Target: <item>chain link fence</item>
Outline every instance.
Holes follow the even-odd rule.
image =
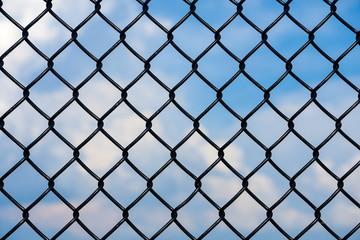
[[[29,227],[35,239],[71,239],[68,234],[75,225],[86,239],[122,239],[130,230],[133,234],[128,239],[163,239],[169,231],[178,233],[173,239],[270,239],[308,239],[307,234],[317,227],[322,234],[318,239],[356,239],[359,234],[359,192],[346,190],[348,179],[360,175],[357,171],[360,163],[358,158],[340,172],[328,165],[321,152],[338,136],[359,155],[358,124],[344,124],[351,114],[358,117],[360,93],[359,86],[360,79],[342,73],[342,66],[359,67],[355,59],[344,60],[353,53],[359,57],[359,30],[336,10],[343,2],[326,0],[317,2],[327,9],[323,18],[319,12],[311,12],[313,1],[306,4],[307,17],[300,19],[293,14],[299,1],[271,1],[279,11],[272,20],[264,12],[263,21],[257,21],[247,12],[249,1],[220,1],[232,13],[216,27],[210,23],[216,17],[216,11],[204,16],[202,8],[214,1],[169,1],[155,0],[119,1],[123,6],[115,11],[120,16],[133,10],[124,6],[129,2],[136,6],[134,16],[121,26],[107,14],[110,10],[104,5],[112,1],[90,0],[91,13],[82,19],[81,9],[75,9],[73,18],[81,17],[80,23],[73,24],[72,18],[63,17],[55,7],[66,3],[48,0],[41,2],[41,12],[23,24],[8,6],[12,3],[8,1],[0,1],[1,21],[16,29],[22,35],[4,49],[0,58],[3,86],[11,83],[23,95],[1,108],[0,127],[2,139],[13,146],[3,144],[0,161],[3,166],[0,179],[1,205],[0,225],[4,226],[1,232],[1,239],[21,239],[15,234]],[[314,165],[335,187],[325,198],[315,201],[298,183],[298,179],[308,174]],[[316,41],[319,33],[329,21],[334,21],[346,29],[347,35],[336,29],[336,35],[344,35],[350,44],[336,56]],[[339,100],[347,98],[348,92],[355,96],[349,107],[335,114],[332,106],[323,104],[318,95],[335,78],[349,90],[342,92],[338,88]],[[276,92],[289,76],[304,92],[301,105],[291,111],[277,106],[273,96],[287,94],[292,85],[286,87],[284,92]],[[315,83],[295,69],[295,62],[310,48],[326,63],[312,62],[314,75],[323,64],[327,65],[326,74]],[[40,47],[53,32],[49,31],[38,35],[32,32],[43,21],[55,21],[66,33],[66,41],[49,53]],[[36,66],[36,59],[32,59],[23,66],[11,66],[11,54],[21,47],[20,60],[27,57],[23,45],[46,64],[37,76],[20,79],[12,73]],[[202,128],[210,114],[210,119],[230,115],[237,124],[234,131],[220,141]],[[46,152],[46,144],[51,134],[61,146],[59,156],[64,152],[70,152],[68,159],[48,158],[46,164],[58,167],[50,173],[36,159],[37,146],[45,144],[41,151]],[[246,171],[231,156],[239,157],[242,153],[230,148],[244,136],[260,154],[262,160],[247,158],[251,167]],[[106,100],[106,95],[87,102],[84,89],[94,83],[99,76],[107,83],[105,93],[116,95],[116,101],[107,106],[93,106]],[[332,127],[330,132],[325,134],[308,123],[303,127],[310,132],[302,131],[302,118],[310,108],[321,112]],[[306,39],[301,45],[286,41],[278,44],[272,42],[272,37],[290,30],[286,28],[275,30],[284,21],[289,21]],[[192,89],[192,101],[187,105],[182,102],[181,90],[193,77],[210,91],[210,102],[204,105],[198,96],[204,88]],[[324,213],[340,195],[348,203],[331,217],[352,226],[341,233],[324,218]],[[286,160],[288,165],[281,165],[277,160],[275,152],[290,138],[294,139],[309,153],[297,152],[298,146],[291,150],[295,156]],[[155,48],[149,52],[144,51],[139,41],[131,41],[132,34],[143,34],[137,27],[147,21],[149,34],[158,31],[163,38],[144,43]],[[170,47],[174,52],[174,58],[165,59],[161,64],[169,73],[178,74],[182,71],[180,61],[184,61],[190,66],[178,80],[168,82],[170,78],[156,71],[157,61]],[[86,198],[73,202],[61,188],[60,179],[69,177],[70,187],[80,184]],[[56,215],[59,222],[69,211],[71,216],[50,235],[35,219],[48,219],[41,216]],[[62,97],[67,101],[57,106],[45,99],[37,98],[36,90],[50,73],[53,77],[50,83],[41,86],[53,97]],[[178,21],[170,24],[157,16],[152,4],[163,5],[162,10],[173,15],[174,8],[185,9]],[[256,181],[258,174],[267,168],[276,185],[285,182],[285,191],[278,196],[266,182]],[[224,37],[226,31],[232,23],[240,19],[245,25],[242,31],[231,30],[240,40],[229,39],[242,53],[231,48]],[[121,56],[117,52],[121,47],[129,57],[118,61],[110,60],[127,81],[121,81],[106,67],[112,55]],[[111,210],[99,206],[99,214],[87,215],[86,210],[100,195],[112,206]],[[100,234],[85,217],[94,219],[104,216],[97,225],[104,224],[117,213],[113,224]],[[138,105],[138,100],[148,95],[153,99],[158,97],[158,106],[150,112]],[[24,192],[29,195],[36,193],[34,200],[24,202],[18,195],[19,187],[12,191],[13,181],[30,187]],[[100,23],[99,33],[92,36],[94,44],[82,32],[95,18]],[[186,183],[190,191],[179,197],[180,201],[169,200],[168,194],[177,190]],[[62,72],[57,62],[66,52],[75,60]],[[256,94],[250,92],[230,92],[239,81],[257,90]],[[206,167],[198,167],[201,156],[195,152],[206,145],[205,155],[210,155]],[[276,212],[295,197],[294,203],[300,210],[296,212]],[[251,60],[264,48],[275,60],[265,61]],[[116,161],[108,163],[105,141],[121,156],[115,155]],[[129,194],[120,187],[134,185],[137,193],[128,202],[122,199]],[[45,202],[50,195],[63,206],[59,212],[52,212],[51,204]],[[183,210],[200,198],[200,203],[191,209],[195,215],[185,220]],[[122,120],[123,115],[115,113],[123,106],[133,117],[128,124]],[[257,114],[266,108],[278,119],[274,122],[264,114],[253,124]],[[15,131],[11,123],[22,117],[21,133],[29,136],[24,138]],[[65,88],[71,96],[55,95],[55,82]],[[218,65],[225,69],[230,64],[236,64],[236,71],[210,72]],[[181,28],[191,20],[194,36],[181,33]],[[160,126],[156,120],[171,107],[178,115],[167,115]],[[311,212],[311,219],[304,225],[297,217],[306,211]],[[301,228],[294,233],[288,230],[286,221],[295,221]],[[203,63],[215,48],[222,53],[214,56],[213,65]],[[208,178],[221,166],[227,173],[226,177]],[[257,42],[249,48],[240,39],[255,36]],[[281,124],[285,126],[275,138],[268,140],[267,136]],[[74,80],[89,62],[90,73],[83,74],[78,83]],[[204,228],[195,230],[191,224],[208,221],[212,219]],[[235,189],[225,201],[218,201],[220,195],[231,189]],[[215,218],[201,213],[205,205],[215,213]],[[230,217],[238,200],[242,214]],[[48,125],[38,133],[33,123],[44,122]],[[184,134],[177,134],[184,121],[190,126]],[[262,194],[257,194],[260,187],[270,192],[270,201]],[[94,161],[86,162],[83,152],[87,148]],[[61,121],[79,113],[83,114],[70,119],[70,125],[61,125]],[[84,128],[91,130],[86,135],[70,135]],[[119,175],[136,177],[110,180],[123,167]],[[320,18],[311,28],[305,22],[310,18]],[[23,177],[24,165],[32,172],[31,178]],[[156,153],[155,145],[164,150],[167,159]],[[95,84],[90,99],[103,89]],[[228,122],[213,123],[220,132]],[[149,197],[158,204],[140,205]],[[159,215],[166,220],[153,228],[151,222],[158,222]],[[34,120],[27,113],[34,110],[40,115]],[[100,37],[111,38],[111,33],[115,40],[110,45]],[[271,228],[272,234],[265,236],[261,235],[262,230]],[[136,160],[137,153],[146,162],[145,167]],[[229,96],[235,97],[243,94],[243,99],[228,101]],[[340,161],[345,161],[346,152],[338,152]],[[227,231],[228,235],[213,235],[217,230]],[[36,185],[39,178],[41,190],[38,195]],[[201,32],[206,32],[206,38],[197,38]],[[310,59],[300,60],[300,66],[314,57],[310,55]],[[130,58],[142,65],[137,69]],[[317,135],[318,142],[312,140],[311,133]],[[126,134],[131,135],[126,142],[121,139]],[[115,131],[108,130],[111,124],[117,126]],[[281,214],[291,220],[278,220]],[[191,160],[184,158],[184,151],[191,156]],[[232,178],[235,185],[222,180]],[[219,55],[225,55],[229,60],[222,61]],[[132,126],[139,126],[140,131],[132,131]],[[296,166],[294,171],[287,171],[290,165]],[[355,14],[360,15],[360,8],[354,8]],[[71,55],[75,50],[84,56]],[[239,112],[240,105],[249,111]],[[83,126],[89,117],[92,124]],[[116,114],[115,123],[108,120]],[[79,172],[70,170],[75,164]],[[167,191],[157,190],[161,184]],[[320,121],[319,128],[328,123]],[[145,80],[154,86],[143,85]],[[258,80],[263,73],[265,81]],[[224,112],[215,112],[219,106]],[[255,214],[259,220],[252,223]],[[239,224],[248,226],[245,231]],[[100,135],[102,140],[93,142]],[[209,184],[217,190],[209,190]],[[200,50],[198,43],[205,44]],[[200,140],[194,142],[195,134]],[[79,179],[85,174],[87,180]],[[73,108],[70,115],[65,112]],[[240,203],[244,197],[249,200]],[[150,136],[152,140],[143,140]]]

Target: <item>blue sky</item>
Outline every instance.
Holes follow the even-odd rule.
[[[23,92],[3,72],[3,68],[25,87],[47,68],[47,62],[23,42],[10,53],[4,54],[23,34],[0,13],[0,53],[4,63],[0,78],[0,116],[4,117],[5,129],[27,148],[48,126],[48,122],[25,101],[7,115],[8,110],[23,97]],[[226,145],[223,158],[243,176],[247,175],[265,159],[265,151],[243,132],[229,146],[225,143],[241,128],[241,123],[218,102],[200,121],[200,130],[219,147]],[[355,90],[335,74],[317,91],[317,99],[334,117],[339,117],[358,100],[360,47],[358,45],[339,62],[339,72],[354,85]],[[3,189],[26,209],[48,188],[48,182],[26,162],[5,178]],[[30,159],[50,178],[73,158],[73,151],[54,134],[50,132],[30,149]],[[72,212],[54,193],[50,193],[29,211],[29,218],[49,239],[72,219]],[[55,189],[76,208],[97,189],[97,181],[75,162],[55,179]],[[174,208],[183,202],[194,190],[194,180],[173,162],[153,181],[153,189]],[[126,208],[146,189],[146,181],[125,162],[104,180],[104,189]],[[80,210],[80,220],[101,239],[122,217],[122,212],[101,192]],[[100,178],[122,158],[122,151],[100,132],[80,149],[80,159]],[[97,122],[74,101],[68,108],[55,118],[55,128],[76,148],[97,128]],[[30,99],[50,117],[72,98],[72,91],[49,71],[40,81],[30,88]],[[67,48],[54,59],[54,70],[75,88],[96,69],[96,63],[72,42]],[[127,91],[127,100],[148,119],[169,99],[169,93],[147,73]],[[253,55],[246,57],[245,71],[266,90],[287,71],[284,63],[263,44]],[[178,160],[196,176],[200,176],[218,158],[218,151],[199,134],[195,133],[176,151]],[[175,90],[175,100],[196,119],[216,98],[216,91],[194,73],[187,81]],[[315,162],[296,179],[296,188],[316,206],[320,206],[337,188],[337,181]],[[98,73],[79,90],[79,99],[99,118],[121,98],[121,92]],[[139,203],[129,210],[129,219],[149,238],[171,218],[169,210],[149,192]],[[171,157],[168,149],[148,133],[129,150],[129,160],[149,178]],[[222,100],[242,117],[247,116],[264,98],[264,92],[241,73],[223,92]],[[360,222],[360,209],[340,192],[321,212],[321,219],[342,238]],[[124,104],[120,104],[104,121],[104,129],[125,148],[145,129],[145,122]],[[71,33],[48,13],[29,30],[29,39],[49,58],[71,38]],[[216,88],[221,88],[239,69],[239,64],[216,44],[198,63],[198,72]],[[360,160],[359,150],[338,133],[319,152],[319,159],[340,178]],[[293,237],[314,220],[314,211],[293,192],[274,211],[273,219]],[[202,190],[220,206],[226,204],[242,187],[242,182],[221,162],[202,178]],[[102,61],[102,70],[124,89],[144,68],[144,64],[121,44]],[[191,63],[169,44],[151,63],[150,69],[170,90],[192,70]],[[199,192],[190,202],[178,211],[178,220],[193,236],[198,237],[219,218],[218,212]],[[152,130],[173,148],[193,129],[193,123],[171,103],[152,121]],[[174,31],[174,43],[194,60],[214,41],[214,34],[191,15],[186,21]],[[246,237],[266,218],[266,211],[245,192],[225,210],[226,219]],[[272,152],[272,160],[291,177],[312,159],[312,150],[291,132]],[[335,60],[356,41],[356,35],[333,16],[315,33],[314,42]],[[311,97],[310,91],[288,74],[270,93],[270,102],[290,119]],[[335,123],[312,102],[294,121],[294,128],[316,148],[335,128]],[[333,69],[333,65],[312,46],[309,46],[292,61],[292,71],[311,88],[315,88]],[[266,103],[247,120],[247,129],[268,148],[288,129],[287,123]],[[167,40],[167,35],[144,15],[137,23],[126,32],[126,42],[146,60]],[[270,208],[289,188],[289,182],[267,163],[249,179],[249,189]],[[77,40],[98,59],[119,39],[119,34],[96,14],[78,33]],[[261,41],[261,35],[238,15],[221,33],[221,43],[241,60]],[[268,43],[288,60],[308,40],[308,35],[286,16],[268,32]],[[310,31],[330,13],[330,6],[323,1],[295,0],[290,3],[289,13]],[[143,10],[136,0],[102,0],[100,11],[122,30]],[[196,3],[196,13],[216,30],[236,13],[236,6],[229,1],[201,0]],[[149,4],[149,13],[167,29],[171,28],[189,12],[189,5],[183,1],[152,0]],[[283,6],[276,1],[248,0],[243,4],[243,14],[263,30],[283,12]],[[52,10],[74,29],[94,10],[94,4],[87,0],[54,0]],[[13,1],[3,1],[2,8],[24,27],[45,9],[45,3],[39,0]],[[8,170],[23,158],[23,150],[0,131],[0,176],[5,176]],[[0,193],[0,237],[22,220],[22,212]],[[337,3],[337,14],[350,24],[353,29],[360,29],[360,5],[359,1],[343,0]],[[342,130],[359,145],[360,141],[358,124],[360,117],[360,107],[356,108],[342,120]],[[360,173],[358,168],[344,182],[344,188],[356,201],[360,202],[360,192],[357,184],[360,179]],[[205,239],[237,239],[222,221]],[[59,239],[92,239],[75,222]],[[251,239],[286,239],[269,223]],[[41,239],[25,222],[9,239]],[[302,239],[334,239],[318,222]],[[139,239],[138,235],[125,223],[109,239]],[[158,239],[189,239],[173,223]],[[358,230],[349,239],[358,239],[360,234]]]

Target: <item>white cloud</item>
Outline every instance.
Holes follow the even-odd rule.
[[[269,205],[272,204],[279,199],[281,195],[280,188],[270,176],[263,174],[259,173],[255,175],[257,176],[256,177],[254,176],[251,183],[250,183],[249,187],[253,193],[259,197],[263,202]]]
[[[15,0],[11,1],[6,1],[3,6],[4,10],[9,14],[17,21],[25,27],[28,24],[46,8],[46,3],[41,1],[31,0]]]
[[[19,88],[13,83],[8,79],[4,75],[0,74],[0,82],[1,86],[0,91],[0,115],[4,114],[9,108],[19,100],[22,96],[22,92],[20,88]]]
[[[355,205],[350,205],[349,202],[342,201],[338,201],[332,206],[331,207],[329,214],[329,218],[326,220],[338,227],[354,227],[360,220],[360,213],[359,208]]]
[[[53,6],[52,9],[55,13],[65,20],[65,22],[74,28],[84,20],[94,9],[94,4],[89,1],[83,0],[71,1],[73,0],[56,0],[52,1]]]
[[[39,74],[42,69],[45,69],[43,65],[45,61],[39,56],[35,57],[36,53],[24,42],[4,59],[4,68],[17,78],[34,78],[34,74]],[[70,39],[70,33],[63,27],[59,27],[60,24],[47,13],[45,16],[29,29],[29,39],[32,41],[43,51],[50,47],[55,43],[61,42],[65,43],[66,39]],[[46,3],[41,1],[27,0],[16,0],[12,1],[7,1],[3,7],[12,17],[25,27],[28,24],[46,8]],[[2,34],[0,41],[0,52],[4,52],[20,38],[20,32],[11,22],[6,19],[2,19],[0,22],[0,26],[1,32],[6,31],[6,34]],[[78,5],[78,8],[74,9],[72,7],[74,3],[61,5],[62,10],[72,18],[75,16],[81,16],[87,9]],[[82,1],[76,1],[76,3],[80,3]],[[28,66],[31,61],[31,67]]]
[[[285,210],[285,211],[278,215],[279,221],[280,225],[291,229],[297,228],[300,226],[306,226],[313,220],[312,217],[309,213],[287,206]]]
[[[2,36],[0,39],[0,52],[1,54],[7,50],[10,47],[21,37],[21,31],[16,28],[11,22],[5,19],[1,19],[0,22],[0,32]]]
[[[30,220],[34,222],[36,224],[40,224],[37,226],[40,226],[45,229],[49,228],[52,229],[59,229],[59,230],[69,222],[72,218],[72,211],[64,204],[60,202],[47,202],[43,203],[41,201],[38,205],[29,212]]]
[[[245,230],[250,232],[258,226],[266,217],[266,211],[248,194],[244,192],[228,209],[227,211],[225,210],[227,220],[231,223],[238,228]],[[245,221],[241,221],[241,219],[246,219]]]
[[[14,77],[25,85],[29,84],[31,80],[35,78],[35,75],[41,74],[41,70],[45,69],[45,61],[39,56],[37,54],[27,43],[23,42],[18,46],[8,55],[4,59],[4,69],[8,71]]]
[[[250,230],[257,226],[261,220],[265,219],[265,211],[247,195],[238,203],[234,203],[233,211],[229,211],[229,216],[241,214],[248,217],[248,221],[239,223],[238,227]],[[217,168],[219,176],[206,179],[209,187],[208,192],[216,198],[226,200],[223,198],[234,195],[240,188],[239,184],[234,182],[230,184],[225,182],[230,173],[225,167]],[[114,149],[109,147],[100,140],[95,142],[95,148],[89,149],[82,153],[85,157],[90,156],[89,166],[95,170],[107,170],[111,165],[103,162],[100,165],[98,160],[105,154],[111,158],[111,156],[116,156]],[[210,165],[216,158],[216,150],[209,151],[209,144],[197,138],[191,138],[189,141],[191,149],[184,157],[197,156],[196,161],[203,161],[203,165]],[[260,174],[251,185],[250,188],[256,193],[272,201],[279,197],[279,191],[274,181],[267,175]],[[297,209],[287,206],[279,219],[280,223],[290,228],[294,228],[300,222],[306,222],[306,218],[307,214]],[[73,123],[63,130],[68,133],[71,139],[84,140],[80,138],[79,132],[86,132],[92,129],[91,124],[84,118],[75,118],[70,121]],[[237,159],[234,163],[235,169],[245,169],[249,168],[243,161],[243,150],[235,145],[230,145],[227,149],[226,156],[230,159]],[[133,118],[127,115],[119,114],[115,114],[114,120],[109,126],[109,132],[117,131],[118,126],[116,120],[122,119],[130,132],[136,123],[138,118]],[[307,186],[318,189],[327,187],[329,183],[326,177],[322,177],[325,171],[314,171],[316,181],[307,182]],[[153,142],[146,142],[150,152],[155,155],[156,148],[152,148]],[[101,92],[103,89],[106,97],[106,88],[99,82],[96,88]],[[95,202],[94,208],[107,208],[99,202]],[[71,117],[72,113],[65,113],[64,119]],[[144,127],[144,123],[141,119],[138,123],[140,127]],[[184,213],[183,216],[191,219],[190,213]],[[124,179],[126,178],[126,172],[120,172]],[[44,102],[47,98],[52,96],[48,95],[44,95]],[[125,131],[122,135],[131,135],[129,132]],[[100,108],[102,103],[93,103]],[[77,123],[84,127],[75,127]],[[146,155],[148,151],[144,149],[143,154]],[[220,187],[225,193],[219,192]],[[328,162],[329,168],[332,162]],[[212,214],[211,211],[205,214]],[[178,133],[179,129],[174,129]],[[227,188],[222,188],[225,184]],[[154,212],[158,211],[155,207]],[[344,166],[345,169],[350,166]],[[20,113],[26,114],[25,111]]]

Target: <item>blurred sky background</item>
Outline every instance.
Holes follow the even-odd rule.
[[[2,14],[0,14],[0,52],[4,63],[3,68],[25,87],[47,68],[47,62],[24,41],[7,55],[2,55],[22,37],[22,32]],[[48,182],[25,161],[4,180],[4,190],[26,209],[48,188]],[[4,128],[26,147],[34,141],[48,126],[48,122],[25,101],[4,118]],[[56,196],[51,192],[29,211],[29,218],[49,239],[72,219],[72,211]],[[30,159],[50,177],[72,159],[74,152],[53,133],[49,133],[30,149]],[[97,188],[97,181],[75,162],[55,179],[55,189],[76,208]],[[72,90],[49,72],[30,88],[30,99],[50,117],[72,98]],[[104,188],[125,208],[146,189],[146,182],[125,161],[104,181]],[[101,191],[80,212],[80,220],[100,238],[122,219],[122,213]],[[87,56],[75,43],[71,44],[54,59],[54,70],[75,88],[96,69],[96,62]],[[74,101],[68,108],[55,118],[55,127],[75,148],[97,128],[97,122]],[[194,180],[172,162],[154,181],[153,189],[175,208],[194,191]],[[80,149],[80,159],[100,177],[121,159],[123,152],[100,132]],[[293,238],[315,219],[314,212],[294,191],[274,211],[273,219]],[[129,219],[149,238],[171,219],[171,212],[149,192],[139,203],[129,210]],[[71,33],[47,12],[29,31],[28,39],[49,58],[71,38]],[[121,98],[121,92],[98,72],[79,91],[79,99],[99,118]],[[360,160],[360,151],[341,135],[337,133],[319,152],[319,159],[340,178]],[[296,179],[296,188],[316,206],[320,206],[337,188],[337,181],[315,162]],[[170,158],[170,151],[148,133],[129,150],[129,160],[150,178]],[[197,177],[217,159],[219,153],[200,134],[195,133],[176,151],[178,160]],[[342,238],[360,222],[360,209],[340,192],[321,212],[321,219]],[[124,88],[144,70],[144,64],[121,44],[102,61],[102,70],[118,84]],[[123,103],[104,120],[104,129],[125,148],[146,128],[145,122]],[[169,98],[169,93],[147,74],[128,90],[127,100],[147,117],[152,116]],[[78,32],[77,40],[98,59],[119,39],[119,33],[96,14]],[[192,70],[191,63],[169,44],[151,63],[150,71],[171,89]],[[194,74],[175,91],[175,100],[196,119],[216,98],[216,92]],[[190,202],[178,211],[178,220],[193,236],[198,237],[219,218],[218,212],[199,192]],[[264,93],[241,73],[223,92],[223,101],[243,118],[264,99]],[[245,61],[245,71],[265,88],[269,87],[286,71],[285,63],[263,45]],[[218,102],[200,121],[200,129],[220,148],[241,128],[241,123]],[[248,175],[265,157],[265,151],[243,132],[224,151],[224,158],[243,176]],[[291,132],[272,152],[272,160],[291,177],[312,159],[312,150]],[[356,34],[332,16],[315,34],[314,42],[335,60],[356,41]],[[221,88],[239,69],[239,64],[216,44],[198,63],[198,71],[216,87]],[[358,100],[358,93],[335,74],[317,92],[317,99],[333,116],[339,117]],[[335,128],[335,123],[312,102],[294,121],[294,128],[316,148]],[[202,179],[202,188],[220,207],[225,204],[242,188],[242,182],[221,162]],[[292,71],[313,89],[333,70],[333,64],[310,45],[292,61]],[[175,43],[193,60],[214,41],[214,34],[191,15],[173,34]],[[146,60],[167,40],[167,35],[144,15],[137,23],[126,32],[126,42]],[[269,207],[289,190],[289,182],[267,163],[249,179],[249,189]],[[247,122],[247,129],[268,148],[288,129],[287,122],[265,103]],[[245,192],[225,212],[227,220],[246,237],[266,218],[266,211]],[[309,91],[289,75],[270,92],[270,102],[290,119],[311,97]],[[152,122],[152,130],[173,147],[191,131],[193,123],[171,103]],[[241,59],[261,41],[261,35],[238,15],[221,33],[221,43]],[[308,35],[286,16],[268,32],[268,42],[288,60],[308,39]],[[330,13],[330,6],[322,0],[294,0],[290,5],[289,13],[310,31]],[[195,12],[216,30],[236,13],[236,5],[227,0],[198,0]],[[102,0],[100,11],[122,30],[142,11],[142,5],[134,0]],[[180,0],[151,0],[148,12],[166,28],[170,29],[189,12],[189,4]],[[283,12],[283,6],[275,0],[247,0],[243,5],[243,14],[263,30]],[[94,10],[94,3],[87,0],[53,0],[52,10],[74,29]],[[45,9],[46,3],[40,0],[3,0],[1,8],[24,27]],[[23,158],[23,150],[0,131],[0,177]],[[0,117],[23,97],[23,90],[0,71]],[[360,46],[358,45],[339,62],[339,72],[356,86],[360,88]],[[22,220],[22,212],[0,193],[0,238]],[[337,13],[355,29],[360,29],[360,1],[340,0],[337,4]],[[360,145],[360,107],[358,106],[342,120],[342,130]],[[344,180],[344,188],[356,201],[360,202],[360,168]],[[252,239],[286,239],[269,221]],[[223,223],[221,223],[203,239],[236,239],[236,235]],[[74,224],[57,239],[92,239],[78,224]],[[25,222],[7,239],[41,239]],[[318,223],[300,239],[335,239]],[[107,239],[140,239],[140,237],[125,223]],[[173,223],[158,239],[189,239]],[[348,239],[353,240],[360,238],[359,230]]]

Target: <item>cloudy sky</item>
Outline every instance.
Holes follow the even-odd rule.
[[[314,31],[314,43],[325,52],[325,57],[311,44],[300,53],[293,55],[310,40],[308,34],[286,16],[267,31],[267,42],[283,59],[275,55],[262,41],[260,33],[282,14],[284,8],[278,1],[250,0],[243,2],[243,15],[234,17],[237,10],[236,1],[199,0],[195,5],[197,16],[207,22],[207,27],[192,15],[173,31],[173,41],[186,55],[188,60],[169,43],[155,58],[150,57],[169,39],[163,30],[171,30],[190,10],[190,1],[150,0],[148,12],[163,28],[159,27],[145,15],[128,28],[144,9],[140,0],[102,0],[100,12],[114,25],[110,26],[99,14],[93,15],[94,2],[86,0],[53,0],[51,11],[68,25],[62,25],[51,13],[45,11],[46,3],[40,0],[3,0],[0,17],[0,57],[3,62],[0,74],[0,115],[5,124],[0,132],[0,179],[4,186],[0,198],[0,238],[13,228],[15,232],[7,239],[42,239],[27,223],[34,224],[46,237],[51,238],[73,219],[73,211],[51,191],[34,206],[40,195],[48,190],[48,178],[55,177],[54,188],[74,208],[80,207],[79,220],[100,239],[122,219],[122,211],[99,190],[97,178],[105,177],[104,188],[123,208],[129,208],[129,219],[148,239],[171,220],[171,211],[149,191],[135,206],[131,205],[147,188],[147,179],[154,177],[152,189],[173,208],[179,207],[195,190],[195,178],[201,177],[201,189],[219,208],[226,206],[225,219],[245,238],[267,219],[265,207],[270,208],[291,189],[287,178],[295,177],[296,189],[316,207],[321,207],[321,220],[339,236],[344,238],[360,221],[360,192],[357,184],[360,180],[360,171],[357,167],[349,176],[348,171],[359,164],[360,108],[357,104],[360,84],[360,46],[356,44],[356,32],[360,27],[360,1],[342,0],[335,4],[337,16],[348,22],[346,27],[336,16],[329,16],[330,6],[326,1],[296,0],[290,3],[289,13],[308,31]],[[273,211],[273,220],[293,238],[315,220],[314,210],[293,191]],[[177,211],[177,221],[196,239],[219,219],[219,211],[198,191],[188,203]],[[236,235],[221,221],[204,239],[236,239]],[[58,239],[92,239],[75,221]],[[286,239],[269,221],[252,239]],[[317,222],[301,239],[336,239]],[[140,239],[126,221],[107,239]],[[189,239],[173,222],[157,239]],[[337,179],[343,178],[345,191],[353,197],[354,203],[340,191],[325,208],[321,205],[338,189]],[[177,162],[189,170],[184,172],[174,160],[158,175],[158,170],[171,159],[171,149],[175,149]],[[84,146],[83,142],[97,129],[98,118],[104,118],[104,131],[98,132]],[[283,170],[283,176],[268,162],[262,164],[270,147],[272,162]],[[299,175],[298,171],[313,159],[313,148],[319,148],[319,157]],[[67,140],[62,141],[53,131],[49,131],[47,118],[54,117],[54,129]],[[231,52],[232,56],[214,42],[214,31],[220,30],[221,44]],[[43,111],[38,113],[23,97],[24,88],[29,88],[29,100]],[[284,119],[293,119],[295,133],[306,139],[306,143],[292,132],[288,133],[288,122]],[[14,229],[23,219],[21,209],[29,209],[29,221]],[[248,190],[243,192],[242,181],[233,171],[248,179]],[[333,134],[336,118],[341,119],[341,133]],[[246,131],[237,134],[242,127],[238,117],[247,119]],[[291,59],[291,75],[280,77],[287,72],[285,61]],[[28,37],[24,42],[20,28],[29,26]],[[312,89],[317,90],[316,103],[309,104]],[[126,29],[124,42],[117,44],[121,36],[116,30]],[[77,29],[77,44],[70,41],[73,35],[69,29]],[[144,62],[150,58],[150,73],[144,73]],[[264,90],[271,88],[269,101],[264,103]],[[175,90],[175,103],[169,101],[169,90]],[[239,73],[239,62],[245,60],[245,72]],[[193,119],[199,118],[199,131],[194,131]],[[87,205],[82,204],[93,192],[98,192]],[[146,119],[151,119],[151,132],[146,132]],[[193,59],[198,59],[196,72],[191,71]],[[218,89],[222,90],[222,102],[216,102]],[[128,149],[128,160],[124,162],[122,148]],[[78,103],[73,98],[73,88],[78,88]],[[53,69],[49,71],[47,58],[53,59]],[[122,101],[122,88],[127,90],[126,102]],[[75,160],[73,148],[79,148],[79,158]],[[29,148],[29,159],[24,159],[24,148]],[[324,19],[328,19],[320,29],[314,28]],[[101,59],[101,72],[97,71],[97,59]],[[333,60],[339,63],[338,71],[334,72]],[[349,239],[359,239],[359,229]],[[214,162],[218,162],[207,174],[203,174]],[[43,176],[36,171],[30,163],[41,169]],[[228,206],[228,201],[241,192],[239,196]],[[286,137],[278,144],[273,144],[286,133]],[[30,24],[38,15],[43,16],[34,24]],[[223,149],[223,158],[218,159],[219,149]],[[36,46],[43,56],[39,55],[30,45]],[[255,195],[263,205],[253,199],[249,192]],[[202,52],[211,45],[211,49],[202,57]],[[248,24],[244,18],[253,22],[257,28]],[[85,25],[81,24],[88,16],[92,16]],[[5,18],[10,15],[18,25]],[[67,46],[60,54],[56,53],[62,46]],[[323,141],[331,135],[331,139],[324,146]],[[79,45],[87,48],[88,54],[80,49]],[[270,105],[279,110],[283,115],[277,114]],[[297,113],[304,105],[308,106],[301,113]],[[137,109],[142,115],[132,111],[131,106]],[[111,54],[105,53],[116,44]],[[206,114],[202,114],[209,106],[213,106]],[[7,135],[13,136],[18,142],[12,141]],[[175,105],[180,104],[186,115]],[[121,162],[110,174],[106,173]],[[178,145],[186,136],[187,142]],[[231,18],[225,29],[221,27]],[[8,51],[15,43],[17,48]],[[38,76],[43,76],[33,85]],[[163,139],[163,145],[156,137]]]

